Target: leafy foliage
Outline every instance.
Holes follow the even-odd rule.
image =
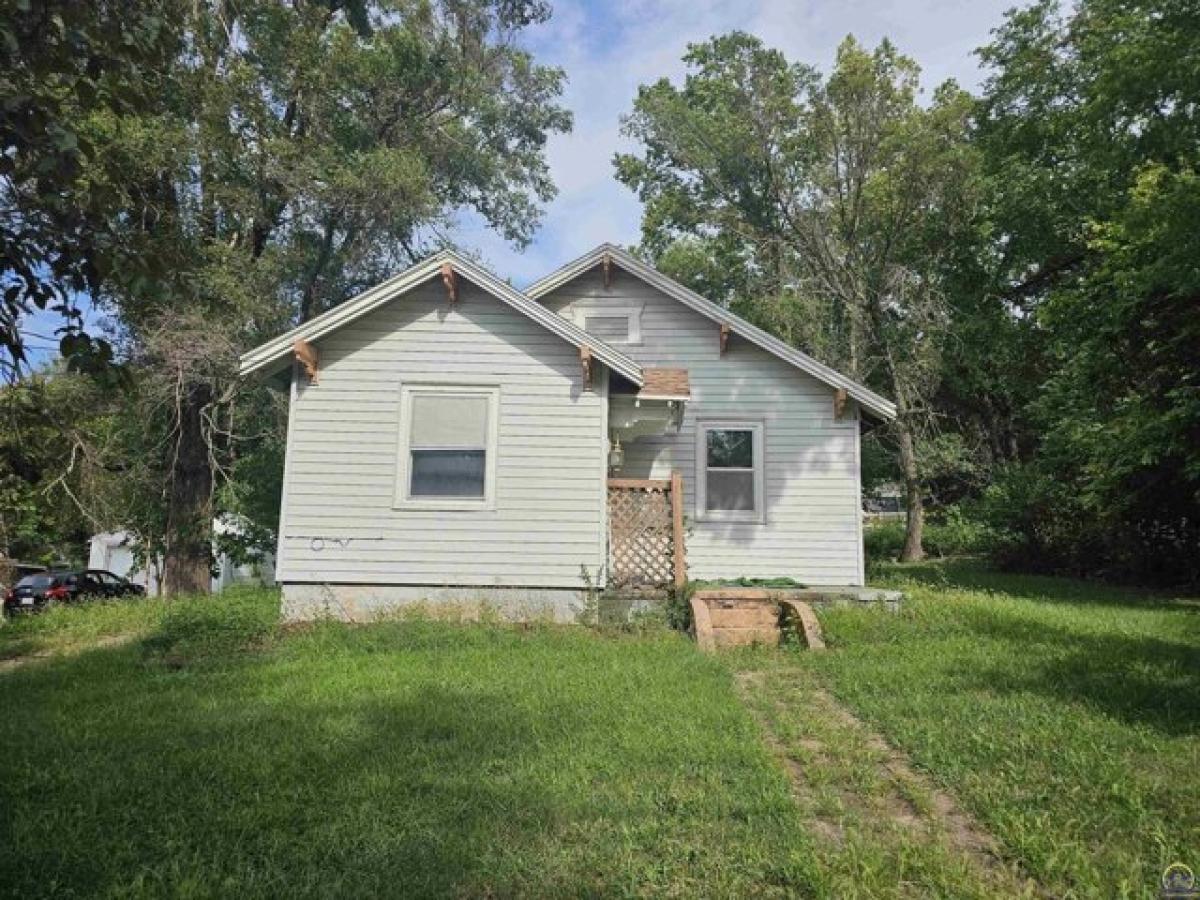
[[[992,499],[1011,493],[1022,505],[1004,512],[992,504],[1025,559],[1033,564],[1167,581],[1200,579],[1200,281],[1195,262],[1200,252],[1195,223],[1200,220],[1200,126],[1195,111],[1200,100],[1200,72],[1190,63],[1200,45],[1200,28],[1193,4],[1166,0],[1133,4],[1088,0],[1066,15],[1056,3],[1042,2],[1012,16],[983,56],[995,69],[981,106],[980,143],[996,176],[994,214],[1017,297],[1038,324],[1046,358],[1039,391],[1025,410],[1042,438],[1029,459],[1030,473],[1005,473]]]
[[[792,63],[751,36],[735,32],[688,48],[689,74],[681,88],[664,79],[641,89],[624,129],[642,145],[641,153],[617,156],[617,177],[638,192],[645,205],[642,249],[672,275],[722,301],[826,362],[896,397],[900,414],[892,434],[908,496],[909,524],[908,557],[921,555],[922,505],[929,483],[923,444],[933,422],[926,403],[939,385],[949,316],[945,295],[962,236],[973,237],[979,188],[974,150],[967,139],[972,100],[951,82],[938,88],[928,108],[917,103],[918,67],[886,40],[870,52],[848,37],[839,48],[834,70],[825,78],[809,66]]]
[[[234,430],[244,409],[262,408],[266,400],[237,400],[237,352],[341,302],[444,241],[445,226],[463,209],[473,210],[502,236],[522,246],[537,225],[539,204],[554,194],[542,153],[548,134],[568,128],[571,116],[556,103],[564,82],[561,71],[537,65],[514,39],[517,31],[550,15],[542,0],[474,0],[426,3],[409,0],[195,3],[162,0],[124,18],[122,4],[48,4],[45,16],[6,17],[5,60],[19,76],[4,87],[5,184],[13,230],[5,234],[8,320],[0,319],[14,362],[22,354],[14,318],[30,305],[46,307],[50,296],[24,284],[45,271],[66,314],[70,292],[86,290],[92,302],[111,314],[120,357],[138,386],[128,405],[143,412],[144,443],[130,454],[161,475],[130,509],[127,523],[165,553],[167,590],[200,591],[207,582],[213,514],[223,505],[252,507],[256,518],[267,503],[249,486],[224,490],[226,475],[250,467],[255,454]],[[110,362],[111,348],[71,325],[61,348],[74,361]],[[64,220],[63,197],[87,203]]]
[[[179,35],[171,23],[179,18],[184,4],[163,0],[134,4],[101,0],[81,4],[72,0],[6,0],[0,4],[0,67],[5,73],[0,92],[0,373],[15,376],[26,356],[19,328],[21,317],[35,310],[50,310],[62,314],[60,350],[74,365],[100,371],[113,359],[110,343],[83,332],[76,295],[96,292],[117,266],[127,269],[126,277],[142,277],[158,263],[157,259],[125,253],[110,223],[129,212],[119,185],[121,160],[112,156],[89,124],[94,116],[123,117],[147,110],[159,102],[164,65],[179,49]]]

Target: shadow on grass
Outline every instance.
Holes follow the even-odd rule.
[[[491,871],[505,847],[535,848],[562,823],[563,803],[550,797],[538,775],[554,768],[548,760],[565,757],[581,722],[571,707],[538,708],[555,730],[539,730],[503,689],[426,677],[415,687],[395,682],[384,660],[358,661],[361,692],[329,666],[311,682],[287,665],[261,665],[255,658],[221,671],[168,670],[136,648],[91,651],[71,659],[6,675],[2,683],[13,702],[0,737],[6,763],[1,781],[0,882],[16,895],[35,896],[54,891],[100,894],[242,893],[246,895],[485,895],[492,892]],[[509,859],[499,881],[521,877]],[[373,678],[388,688],[370,690]]]
[[[1009,661],[990,666],[977,660],[959,669],[958,682],[981,691],[1043,694],[1065,702],[1081,703],[1126,722],[1146,726],[1168,736],[1188,735],[1200,732],[1200,646],[1194,643],[1115,631],[1101,632],[1077,630],[1019,616],[993,613],[971,618],[971,630],[987,638],[1004,642],[1018,666]]]

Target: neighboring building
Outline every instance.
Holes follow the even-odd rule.
[[[863,569],[859,448],[860,416],[891,419],[894,405],[657,272],[614,246],[605,244],[520,293],[454,252],[441,254],[243,356],[240,370],[271,378],[292,391],[276,571],[288,616],[303,617],[326,613],[358,618],[394,604],[424,599],[492,601],[512,614],[572,618],[583,590],[606,583],[610,538],[609,474],[631,481],[683,475],[688,577],[696,579],[785,576],[810,585],[862,585]]]
[[[906,514],[904,493],[903,486],[894,482],[886,482],[878,485],[864,496],[863,505],[864,514],[868,521],[880,521],[905,518]]]
[[[159,591],[159,575],[162,569],[161,560],[149,567],[135,565],[131,534],[122,531],[96,534],[90,540],[88,568],[108,571],[145,587],[148,596],[156,596]],[[211,592],[218,593],[231,585],[244,584],[274,585],[275,581],[274,554],[268,552],[253,561],[238,564],[227,554],[219,554],[217,561],[217,573],[211,580]],[[213,521],[214,532],[219,535],[238,531],[237,523],[227,519],[218,518]]]

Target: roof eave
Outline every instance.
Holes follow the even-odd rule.
[[[315,341],[377,308],[435,276],[443,263],[449,262],[461,275],[576,347],[588,347],[598,360],[639,387],[644,384],[641,367],[633,360],[532,300],[475,264],[451,251],[442,251],[331,310],[265,343],[241,356],[239,360],[239,375],[246,376],[257,373],[289,357],[296,340]]]
[[[879,418],[890,422],[897,414],[896,405],[858,383],[792,347],[647,265],[616,245],[604,243],[539,280],[525,290],[526,295],[537,300],[600,263],[606,254],[610,254],[621,267],[712,320],[729,326],[732,332],[748,340],[830,386],[842,389],[863,408]]]

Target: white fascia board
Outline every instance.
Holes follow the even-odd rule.
[[[443,264],[449,263],[456,273],[525,315],[575,347],[588,347],[596,358],[639,387],[644,384],[641,368],[635,361],[585,332],[574,324],[551,312],[472,262],[451,251],[443,251],[366,291],[354,298],[242,355],[239,361],[239,374],[244,376],[259,372],[290,359],[294,342],[298,340],[315,341],[372,311],[439,274]]]
[[[538,300],[599,264],[606,254],[621,268],[715,322],[727,325],[732,332],[791,364],[831,387],[845,390],[849,396],[876,416],[886,420],[895,419],[896,405],[855,381],[807,355],[659,272],[617,246],[605,243],[534,283],[524,292],[528,297]]]

